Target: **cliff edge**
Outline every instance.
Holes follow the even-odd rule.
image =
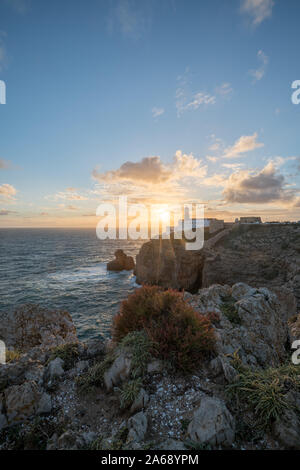
[[[136,259],[136,275],[138,284],[156,284],[167,288],[184,289],[194,294],[201,288],[216,284],[227,284],[231,285],[238,282],[244,282],[256,287],[267,286],[280,296],[284,296],[287,304],[287,309],[292,313],[300,309],[300,226],[296,224],[264,225],[238,225],[220,232],[215,236],[205,241],[203,249],[196,251],[187,251],[183,240],[152,240],[143,245]]]

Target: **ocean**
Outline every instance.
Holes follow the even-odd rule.
[[[119,310],[120,302],[137,287],[133,273],[124,271],[119,273],[107,272],[106,263],[114,258],[115,250],[121,248],[127,254],[135,257],[144,241],[114,240],[99,240],[96,236],[95,229],[0,229],[0,322],[2,312],[13,310],[16,306],[27,303],[38,304],[53,309],[63,309],[68,311],[71,315],[77,330],[78,337],[82,340],[101,336],[109,337],[112,319]]]

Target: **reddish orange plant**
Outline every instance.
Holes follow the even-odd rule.
[[[185,371],[189,371],[198,366],[201,360],[214,350],[215,340],[213,328],[209,319],[195,311],[189,303],[184,300],[182,293],[172,290],[163,290],[156,286],[145,286],[138,289],[122,303],[120,313],[114,318],[113,327],[113,340],[119,343],[129,332],[144,330],[153,344],[152,354],[156,357],[169,361],[178,369]]]

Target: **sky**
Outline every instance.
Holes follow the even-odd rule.
[[[97,224],[96,210],[100,203],[115,200],[120,195],[127,195],[129,202],[172,204],[195,202],[204,204],[206,216],[232,220],[242,215],[261,215],[264,220],[300,220],[300,106],[292,103],[292,83],[300,78],[299,41],[300,2],[296,0],[223,0],[198,1],[168,0],[63,0],[0,0],[0,80],[6,84],[6,104],[0,104],[0,227],[93,227]]]

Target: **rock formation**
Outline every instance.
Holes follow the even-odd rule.
[[[14,311],[7,314],[1,314],[0,331],[0,339],[4,341],[7,348],[11,348],[21,352],[29,351],[35,347],[39,347],[44,350],[48,349],[67,343],[77,342],[76,330],[72,320],[71,316],[68,312],[59,310],[52,310],[35,305],[28,304],[20,307]]]
[[[238,283],[231,287],[227,285],[214,285],[208,288],[201,289],[196,295],[185,294],[194,308],[204,315],[208,312],[215,312],[219,317],[215,327],[217,335],[217,349],[223,368],[227,357],[237,351],[244,364],[265,366],[278,366],[286,356],[286,346],[289,340],[287,317],[284,312],[283,307],[277,296],[266,288],[253,288],[243,283]]]
[[[138,348],[138,356],[133,342],[126,342],[124,346],[92,340],[84,344],[77,341],[75,329],[69,316],[64,312],[30,308],[39,313],[35,319],[28,320],[28,307],[18,309],[12,319],[25,318],[24,341],[20,341],[20,329],[16,328],[14,338],[12,329],[4,328],[11,345],[22,345],[23,350],[7,364],[0,366],[0,450],[20,448],[29,449],[49,449],[139,450],[146,449],[183,450],[203,448],[222,449],[279,449],[300,448],[300,405],[299,380],[296,370],[285,369],[283,388],[277,392],[278,377],[271,382],[275,390],[271,400],[279,399],[284,406],[270,422],[263,435],[257,424],[258,417],[254,406],[251,410],[242,401],[236,402],[228,395],[227,388],[239,383],[241,370],[258,371],[268,374],[273,366],[275,373],[290,359],[288,320],[288,311],[276,294],[264,287],[256,288],[243,283],[232,285],[214,285],[200,290],[194,295],[186,292],[184,296],[193,307],[211,320],[216,335],[216,347],[212,354],[194,368],[192,374],[179,374],[160,359],[155,359]],[[295,317],[289,320],[294,334],[300,319]],[[146,358],[145,368],[137,365],[141,357]],[[47,329],[52,339],[50,343],[43,339]],[[60,340],[53,342],[53,330]],[[87,384],[88,388],[81,389],[82,384]]]
[[[253,225],[235,226],[231,229],[224,230],[213,237],[205,241],[203,249],[199,251],[185,251],[184,242],[176,240],[152,240],[144,244],[137,256],[136,270],[137,282],[141,284],[157,284],[162,286],[185,290],[194,293],[200,288],[209,286],[213,284],[226,284],[231,285],[238,282],[243,282],[256,287],[268,287],[277,293],[286,304],[291,315],[295,314],[300,308],[300,228],[299,224],[291,225],[280,224],[276,225]]]
[[[115,254],[115,259],[107,263],[107,270],[113,271],[132,270],[136,267],[134,262],[133,257],[127,255],[120,249],[119,249],[115,251],[114,256]]]

